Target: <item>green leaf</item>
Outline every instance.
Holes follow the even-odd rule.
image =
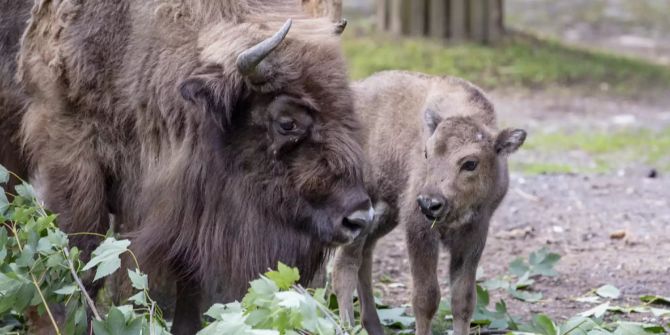
[[[68,246],[68,239],[67,234],[59,230],[51,229],[48,232],[47,238],[50,243],[54,246],[59,248],[63,248]],[[55,216],[52,217],[55,219]]]
[[[611,285],[607,284],[600,287],[594,292],[601,297],[606,298],[616,299],[620,297],[620,290],[617,288]]]
[[[547,316],[543,314],[533,316],[533,323],[536,329],[542,333],[540,334],[551,335],[558,335],[559,333],[556,324]]]
[[[24,183],[21,184],[14,187],[18,195],[26,199],[27,199],[31,200],[36,198],[35,192],[32,186],[31,185],[24,182]]]
[[[396,308],[382,309],[377,310],[380,320],[384,326],[389,327],[404,329],[412,327],[415,321],[414,317],[407,316],[405,313],[405,308],[401,307]]]
[[[559,329],[561,335],[587,335],[589,331],[599,327],[597,323],[596,323],[591,319],[584,317],[577,316],[570,319],[560,326]]]
[[[100,321],[93,319],[95,320],[92,320],[93,331],[95,335],[112,335],[107,328],[106,322],[102,321]]]
[[[38,253],[47,254],[53,250],[51,242],[45,237],[42,237],[38,242],[36,250]]]
[[[489,294],[487,290],[483,287],[480,285],[476,285],[477,302],[477,306],[481,306],[485,307],[489,305]]]
[[[30,267],[33,265],[35,261],[34,257],[35,253],[31,245],[25,245],[19,257],[16,261],[16,265],[23,267]]]
[[[17,311],[23,311],[30,303],[35,293],[35,286],[31,283],[23,283],[19,289],[16,293],[16,299],[14,304],[13,309]]]
[[[652,303],[670,305],[670,297],[668,297],[657,295],[645,295],[640,297],[640,300],[646,303]]]
[[[480,285],[488,290],[504,289],[508,289],[510,287],[510,283],[508,281],[500,279],[491,279],[493,280],[489,280],[481,282]]]
[[[141,291],[134,295],[129,298],[127,299],[132,302],[139,306],[147,306],[148,304],[146,300],[146,296],[144,291]]]
[[[651,308],[650,307],[650,311],[655,317],[659,317],[670,316],[670,309]]]
[[[519,257],[512,261],[509,265],[509,272],[514,275],[518,276],[522,276],[527,272],[528,272],[530,268],[525,263],[523,259]]]
[[[128,275],[132,283],[132,285],[135,289],[140,290],[144,290],[148,289],[148,279],[146,274],[142,274],[138,269],[133,270],[132,272],[129,268],[128,271]]]
[[[543,296],[541,292],[533,292],[518,290],[512,288],[507,291],[513,296],[513,297],[519,300],[527,302],[536,302],[541,300]]]
[[[267,307],[273,305],[274,295],[278,290],[278,288],[274,281],[271,280],[264,276],[260,276],[262,277],[250,283],[250,288],[248,292],[243,299],[242,303],[245,308],[250,309],[255,306],[262,307]]]
[[[291,268],[280,262],[278,264],[278,271],[270,271],[264,274],[265,276],[271,279],[280,289],[284,290],[289,288],[300,280],[300,276],[297,268]]]
[[[106,322],[107,324],[107,328],[111,334],[116,335],[122,335],[126,325],[126,319],[122,312],[118,308],[114,307],[108,313]]]
[[[55,294],[62,295],[70,295],[74,293],[80,289],[75,285],[74,284],[72,285],[67,285],[59,289],[54,291]]]
[[[531,270],[530,277],[538,275],[549,276],[555,276],[558,274],[555,270],[554,267],[561,257],[559,254],[550,252],[545,248],[539,250],[530,254],[529,258],[530,272]]]
[[[612,333],[615,335],[645,335],[657,333],[665,333],[664,328],[656,325],[652,325],[634,322],[619,322],[617,329]]]
[[[214,319],[215,320],[221,320],[221,316],[224,312],[226,309],[226,305],[218,303],[217,303],[213,305],[203,314],[210,317]]]
[[[106,276],[114,272],[120,267],[121,263],[119,256],[127,251],[127,247],[130,245],[130,241],[126,240],[118,240],[111,238],[107,238],[99,247],[94,250],[92,254],[93,258],[85,265],[82,270],[83,272],[97,266],[94,281],[98,279]]]
[[[4,166],[0,164],[0,184],[4,184],[8,182],[9,180],[9,172]]]
[[[301,304],[305,302],[305,296],[297,292],[293,291],[286,291],[284,292],[278,292],[274,295],[278,301],[278,305],[282,307],[289,308],[299,308]]]
[[[535,281],[532,279],[530,279],[530,274],[531,273],[527,272],[525,274],[520,277],[514,285],[515,289],[522,289],[530,287]]]
[[[2,187],[0,187],[0,215],[5,215],[9,207],[9,202]]]
[[[595,318],[599,318],[603,316],[607,311],[611,303],[607,302],[579,314],[579,316],[587,317],[594,316]]]

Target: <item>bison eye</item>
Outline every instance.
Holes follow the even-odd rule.
[[[282,119],[284,120],[280,120],[279,123],[280,128],[284,131],[289,132],[296,130],[297,127],[296,122],[290,119]]]
[[[461,170],[469,171],[473,171],[477,168],[478,164],[478,162],[474,160],[468,160],[470,161],[466,161],[461,167]]]

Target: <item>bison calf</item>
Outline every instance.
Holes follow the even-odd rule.
[[[371,279],[372,253],[377,240],[392,230],[400,221],[406,226],[407,240],[413,283],[412,304],[416,318],[417,335],[430,334],[430,322],[438,307],[440,296],[437,274],[437,265],[440,241],[451,252],[450,277],[455,335],[467,334],[476,299],[475,282],[476,269],[485,244],[490,218],[506,193],[508,186],[507,157],[524,143],[526,132],[520,129],[497,130],[495,113],[492,105],[478,88],[464,80],[448,77],[434,77],[415,73],[391,71],[379,73],[354,85],[357,111],[365,126],[365,151],[371,164],[366,172],[366,183],[377,213],[375,221],[367,235],[337,251],[333,275],[334,289],[341,307],[340,314],[345,323],[353,320],[352,294],[357,284],[361,308],[362,323],[371,335],[384,334],[375,309]]]

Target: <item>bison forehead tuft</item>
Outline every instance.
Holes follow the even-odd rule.
[[[320,104],[319,108],[324,109],[342,99],[330,99],[329,96],[340,96],[340,91],[348,90],[348,82],[346,76],[346,69],[339,45],[339,38],[318,29],[314,32],[307,32],[303,27],[306,21],[319,21],[317,20],[298,20],[293,26],[282,43],[264,60],[268,65],[268,81],[261,84],[246,81],[254,90],[266,93],[277,91],[286,91],[293,92],[303,96],[305,93]],[[281,27],[284,21],[257,23],[250,22],[234,25],[227,23],[220,23],[201,32],[199,36],[198,45],[200,52],[199,61],[204,64],[219,64],[222,68],[225,76],[234,80],[245,81],[242,75],[237,73],[236,62],[240,53],[271,36]]]

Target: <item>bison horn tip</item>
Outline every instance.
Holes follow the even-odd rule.
[[[258,67],[262,60],[269,55],[272,51],[278,47],[280,43],[284,40],[290,29],[293,21],[289,18],[284,24],[280,30],[276,32],[273,36],[260,42],[254,46],[246,50],[239,54],[236,63],[238,70],[244,75],[253,75],[257,73]]]

